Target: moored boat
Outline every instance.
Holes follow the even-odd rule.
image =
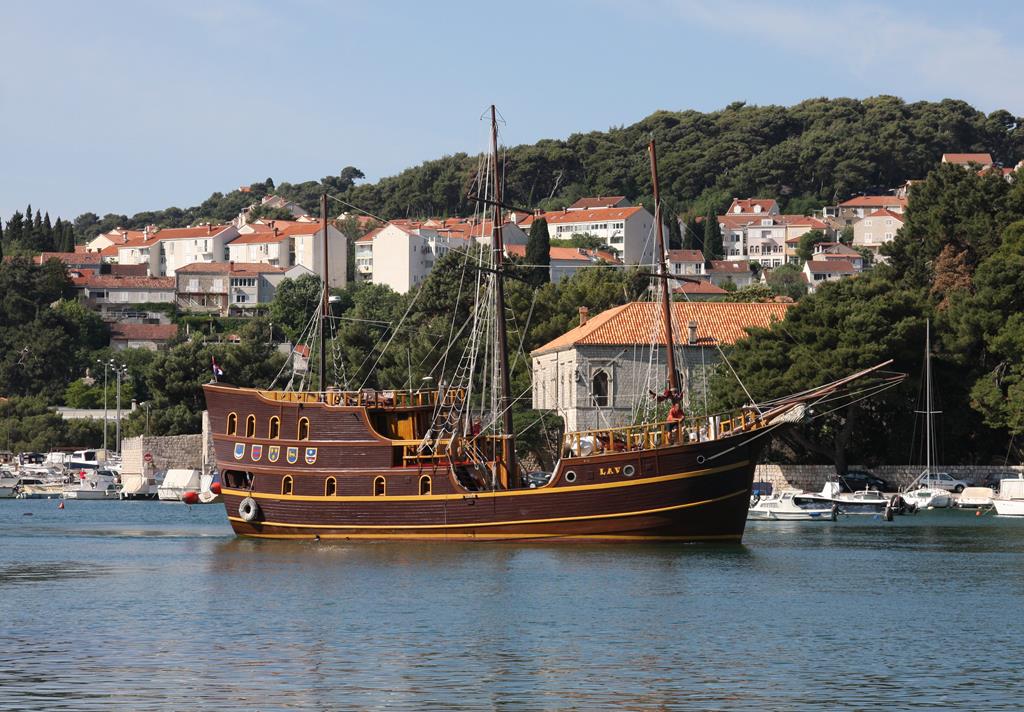
[[[997,515],[1009,517],[1024,517],[1024,476],[1018,474],[1018,478],[1009,478],[1000,480],[1000,486],[999,491],[992,503]]]
[[[747,517],[749,520],[802,521],[836,521],[839,506],[835,504],[828,506],[812,498],[804,497],[803,492],[794,490],[778,492],[762,496],[753,495]]]
[[[493,208],[491,244],[473,255],[473,264],[480,264],[476,304],[470,313],[469,334],[495,337],[489,349],[480,350],[481,337],[471,336],[449,385],[425,390],[339,389],[328,383],[323,323],[329,317],[328,290],[323,287],[318,337],[318,389],[305,388],[306,372],[299,388],[269,389],[240,388],[214,382],[204,386],[217,468],[222,476],[221,492],[231,526],[238,535],[273,538],[397,539],[500,541],[505,540],[619,540],[740,541],[745,527],[755,465],[771,430],[807,417],[807,404],[843,392],[849,383],[879,371],[887,362],[814,389],[706,419],[651,418],[637,424],[565,433],[551,476],[541,483],[523,476],[517,458],[504,317],[502,215],[495,112],[492,106],[491,200],[481,200]],[[654,141],[649,146],[654,193],[655,219],[662,317],[660,338],[666,354],[665,398],[682,399],[680,371],[675,367],[669,279],[662,226]],[[478,407],[488,421],[482,430],[470,425],[470,408]],[[489,402],[471,389],[482,380],[490,386]],[[327,235],[327,195],[321,198],[322,234]],[[326,253],[322,261],[322,285],[329,284]],[[903,377],[879,376],[885,388]],[[489,377],[477,380],[474,367]]]

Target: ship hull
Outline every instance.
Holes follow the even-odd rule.
[[[224,483],[222,490],[227,517],[236,534],[247,537],[303,539],[474,541],[618,541],[639,540],[739,542],[745,527],[755,465],[763,440],[756,431],[709,441],[605,451],[596,454],[562,457],[547,485],[536,488],[467,488],[447,457],[420,464],[401,459],[402,447],[376,433],[362,409],[269,401],[267,397],[251,390],[206,386],[216,458]],[[300,419],[309,419],[310,440],[270,439],[231,432],[217,433],[219,423],[245,422],[251,412],[259,425],[272,419],[286,436]]]
[[[347,497],[291,496],[232,489],[224,489],[224,503],[230,523],[237,535],[271,538],[397,539],[467,541],[550,540],[603,540],[740,541],[744,530],[754,470],[750,451],[723,464],[628,481],[540,489],[408,497]],[[239,515],[239,504],[251,496],[259,506],[259,519],[247,522]],[[615,467],[615,454],[598,459],[604,468]]]

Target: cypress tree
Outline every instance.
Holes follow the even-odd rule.
[[[7,223],[7,236],[8,245],[13,247],[22,242],[24,235],[23,217],[21,213],[16,211]]]
[[[704,236],[703,253],[706,260],[722,259],[724,255],[721,230],[716,216],[712,210],[705,218],[704,223]]]
[[[550,281],[550,239],[546,219],[538,218],[532,222],[525,253],[525,264],[537,266],[528,268],[529,281],[536,286],[541,285]]]
[[[54,238],[54,232],[48,211],[42,221],[42,225],[40,233],[40,239],[41,251],[53,251],[57,248]]]
[[[691,215],[686,218],[683,230],[682,241],[683,249],[696,250],[703,251],[703,228],[695,215]]]
[[[683,240],[680,225],[680,217],[676,214],[671,214],[669,219],[668,242],[668,249],[673,250],[681,249],[683,245]]]
[[[3,246],[4,240],[3,223],[0,219],[0,262],[2,262],[3,256]]]
[[[70,222],[66,222],[63,227],[62,234],[62,241],[66,252],[74,252],[76,243],[73,226]]]

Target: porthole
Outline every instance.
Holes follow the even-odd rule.
[[[623,469],[624,476],[629,477],[633,476],[635,473],[635,467],[632,465],[626,465]]]
[[[577,478],[577,474],[573,471],[569,471],[564,474],[564,478],[566,482],[571,483],[575,482]]]
[[[705,458],[703,455],[699,455],[695,458],[698,464],[702,464],[705,462]]]

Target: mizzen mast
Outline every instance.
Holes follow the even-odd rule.
[[[328,232],[327,209],[327,193],[322,193],[320,202],[321,226],[323,233],[322,266],[323,293],[318,337],[319,343],[319,388],[321,392],[326,391],[326,359],[325,324],[330,315],[328,269]]]
[[[675,363],[674,340],[674,330],[672,324],[671,302],[669,284],[670,277],[667,262],[667,252],[665,248],[662,220],[662,205],[660,200],[655,141],[652,137],[648,145],[655,207],[654,214],[657,241],[659,276],[662,287],[661,302],[666,335],[667,371],[668,369],[667,381],[669,389],[674,393],[673,397],[679,397],[682,391],[678,373]]]

